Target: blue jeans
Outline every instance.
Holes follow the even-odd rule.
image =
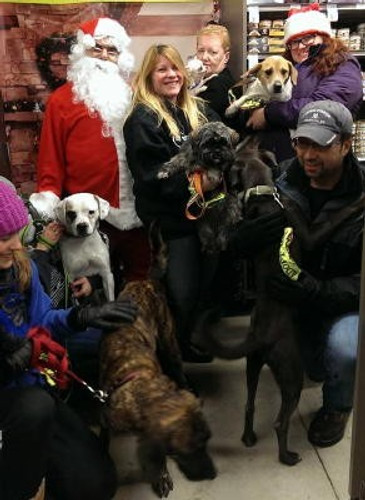
[[[358,314],[351,313],[337,318],[332,323],[324,334],[322,339],[319,343],[314,342],[314,337],[312,337],[311,342],[306,343],[306,338],[302,339],[303,343],[304,363],[309,377],[315,380],[321,379],[324,381],[322,389],[323,395],[323,407],[327,410],[350,410],[353,405],[353,401],[357,351],[359,318]]]

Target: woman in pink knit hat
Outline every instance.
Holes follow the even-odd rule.
[[[42,289],[36,267],[22,247],[19,232],[28,222],[28,213],[23,202],[11,184],[0,181],[0,453],[0,499],[5,500],[26,500],[32,498],[38,491],[37,500],[44,499],[44,483],[48,498],[64,500],[106,500],[113,497],[116,487],[116,482],[114,466],[109,456],[101,446],[98,439],[69,407],[57,397],[53,387],[45,382],[50,379],[43,376],[41,362],[48,364],[55,354],[66,351],[51,337],[61,340],[91,326],[102,328],[107,320],[114,329],[122,322],[134,321],[136,309],[129,301],[120,306],[112,302],[96,308],[77,306],[67,309],[52,309],[50,299]],[[34,336],[36,331],[42,338],[42,350],[35,347],[41,345]],[[44,328],[48,328],[51,338]]]
[[[303,106],[311,102],[321,100],[330,100],[339,102],[349,109],[354,117],[359,110],[363,97],[361,70],[359,63],[342,41],[333,37],[330,23],[326,15],[319,11],[319,4],[311,4],[304,7],[291,9],[284,28],[284,41],[286,45],[285,57],[294,63],[298,72],[298,82],[293,91],[292,98],[286,102],[270,102],[264,107],[253,111],[246,125],[259,132],[262,146],[274,152],[278,161],[294,156],[289,129],[296,129],[299,113]]]

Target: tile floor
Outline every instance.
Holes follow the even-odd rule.
[[[173,500],[348,500],[349,469],[351,440],[351,421],[348,426],[345,438],[336,446],[325,449],[316,449],[307,441],[306,432],[311,417],[321,403],[320,385],[305,384],[299,406],[292,419],[289,438],[290,449],[300,453],[302,461],[292,468],[278,463],[276,438],[273,425],[280,403],[280,394],[269,370],[265,368],[261,375],[256,404],[256,418],[255,429],[259,439],[255,447],[247,449],[240,441],[242,431],[246,392],[245,383],[245,360],[227,361],[216,360],[210,364],[186,364],[186,370],[197,387],[204,402],[204,411],[213,433],[209,448],[218,470],[217,478],[212,481],[190,482],[184,478],[173,462],[169,460],[169,469],[174,481],[174,489],[168,497]],[[120,478],[120,487],[114,500],[152,500],[157,498],[148,484],[142,482],[135,456],[135,440],[130,437],[118,437],[112,441],[111,452],[116,461]],[[228,318],[221,327],[223,333],[235,335],[239,333],[246,322],[246,318]]]

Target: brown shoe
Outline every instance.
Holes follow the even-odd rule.
[[[314,445],[320,447],[329,447],[339,442],[343,438],[346,426],[351,411],[332,411],[326,410],[322,407],[316,414],[310,425],[308,432],[308,440]]]

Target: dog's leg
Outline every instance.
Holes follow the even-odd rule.
[[[245,422],[244,431],[241,439],[247,447],[251,447],[255,445],[258,440],[253,428],[255,405],[255,400],[259,378],[260,373],[264,363],[262,351],[255,351],[247,356],[246,374],[247,382],[247,388],[248,392],[245,413]]]
[[[114,278],[112,273],[111,272],[107,272],[102,275],[103,289],[106,297],[108,301],[112,301],[115,299],[114,282]]]
[[[146,479],[151,485],[154,492],[161,498],[166,498],[171,490],[173,489],[173,482],[167,468],[165,453],[161,446],[156,443],[152,443],[140,438],[138,445],[138,457]]]
[[[288,450],[288,434],[290,419],[298,404],[303,383],[303,371],[301,362],[294,340],[290,338],[284,338],[275,345],[274,349],[270,352],[268,362],[276,381],[280,388],[282,401],[280,410],[275,423],[275,428],[277,436],[279,449],[279,461],[290,466],[297,464],[301,459],[298,453],[294,452]]]
[[[225,116],[228,117],[235,115],[247,99],[248,97],[244,95],[238,99],[232,102],[225,111]]]

